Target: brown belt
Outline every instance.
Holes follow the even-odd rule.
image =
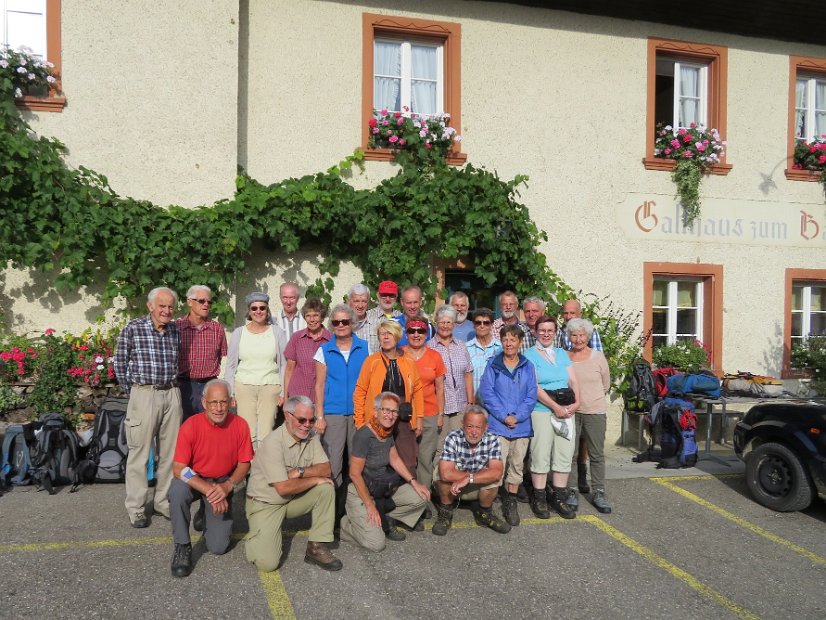
[[[164,391],[179,387],[176,379],[172,381],[164,384],[136,384],[131,387],[150,388],[154,390]]]

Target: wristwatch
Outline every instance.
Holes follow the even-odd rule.
[[[469,482],[470,484],[474,484],[474,475],[475,474],[471,473],[469,475]]]
[[[298,467],[297,469],[299,474],[299,478],[303,478],[305,473],[305,468],[303,467]]]

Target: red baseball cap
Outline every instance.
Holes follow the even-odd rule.
[[[398,295],[398,286],[395,282],[391,281],[382,281],[378,286],[377,290],[379,295],[386,294]]]

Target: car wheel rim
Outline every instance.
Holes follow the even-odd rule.
[[[769,494],[776,497],[782,497],[787,495],[792,489],[793,480],[789,466],[783,459],[775,456],[769,456],[760,464],[758,479],[762,488]]]

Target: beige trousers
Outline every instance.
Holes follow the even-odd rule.
[[[250,428],[252,442],[255,448],[273,429],[277,410],[277,402],[281,392],[281,385],[249,385],[235,382],[235,393],[237,412],[248,424]]]

